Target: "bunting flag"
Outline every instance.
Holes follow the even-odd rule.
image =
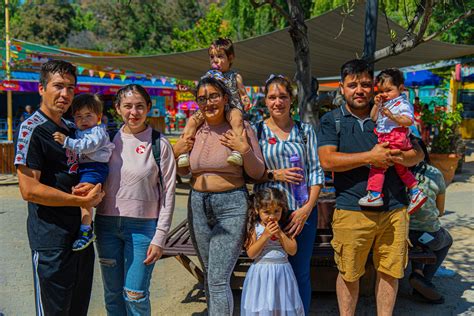
[[[114,80],[114,79],[116,76],[116,74],[114,73],[109,73],[110,79]]]
[[[256,85],[254,88],[253,86],[254,93],[258,93],[259,89],[258,85],[257,87]]]
[[[103,79],[106,73],[103,71],[99,71],[99,76],[102,80]]]
[[[92,77],[94,76],[94,70],[90,69],[89,70],[89,76]]]
[[[160,77],[160,79],[163,85],[165,85],[167,81],[166,78],[167,77],[162,77],[164,76]]]
[[[127,77],[127,75],[126,74],[122,74],[121,76],[120,74],[120,78],[123,83],[126,79]]]
[[[84,69],[85,68],[81,66],[77,66],[77,71],[79,76],[80,75],[83,73]]]
[[[155,85],[155,83],[157,79],[158,78],[152,77],[150,79],[153,85],[154,83]]]
[[[249,94],[251,93],[251,87],[245,87],[246,93]]]

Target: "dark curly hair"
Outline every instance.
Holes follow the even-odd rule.
[[[403,84],[404,84],[404,78],[403,74],[399,69],[393,68],[390,68],[383,70],[377,75],[376,79],[376,83],[379,84],[383,85],[385,82],[389,82],[393,85],[398,87],[399,86]]]
[[[287,223],[288,219],[288,201],[286,195],[281,191],[275,188],[265,188],[256,192],[249,197],[249,208],[247,222],[247,230],[246,236],[245,247],[248,247],[252,238],[256,225],[259,220],[259,210],[267,207],[271,205],[275,205],[282,209],[282,216],[278,223],[281,228]]]

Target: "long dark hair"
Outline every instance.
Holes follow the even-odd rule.
[[[256,192],[249,197],[249,208],[247,222],[247,229],[245,247],[249,247],[252,236],[255,230],[255,226],[259,220],[259,210],[260,210],[272,204],[276,204],[282,210],[282,214],[281,218],[278,223],[281,228],[287,223],[288,217],[288,203],[286,195],[281,191],[275,188],[265,188]]]
[[[411,170],[414,174],[418,174],[419,176],[419,182],[422,183],[425,181],[425,173],[429,164],[431,164],[428,151],[426,146],[422,139],[417,139],[417,141],[424,154],[424,160],[419,163],[415,166],[411,168]]]

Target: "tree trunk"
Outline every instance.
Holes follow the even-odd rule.
[[[304,21],[304,14],[301,6],[299,0],[288,0],[289,14],[291,18],[289,31],[293,44],[295,53],[296,75],[296,79],[298,94],[298,104],[301,121],[312,124],[315,127],[319,122],[319,108],[317,92],[318,86],[317,79],[312,77],[311,68],[310,50],[307,32],[307,28]]]
[[[365,17],[365,27],[364,46],[364,50],[363,59],[368,60],[374,60],[374,54],[376,50],[377,27],[378,13],[378,0],[367,0],[366,4]],[[374,68],[373,63],[371,63],[371,71]]]

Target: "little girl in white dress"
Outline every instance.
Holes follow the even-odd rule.
[[[293,255],[297,252],[297,244],[295,240],[290,238],[281,230],[280,226],[285,224],[288,212],[286,195],[277,189],[273,188],[266,188],[257,192],[251,197],[249,215],[247,227],[247,240],[245,246],[249,257],[255,260],[249,268],[244,282],[241,303],[241,316],[304,316],[303,304],[300,297],[295,276],[288,259],[288,254]]]

